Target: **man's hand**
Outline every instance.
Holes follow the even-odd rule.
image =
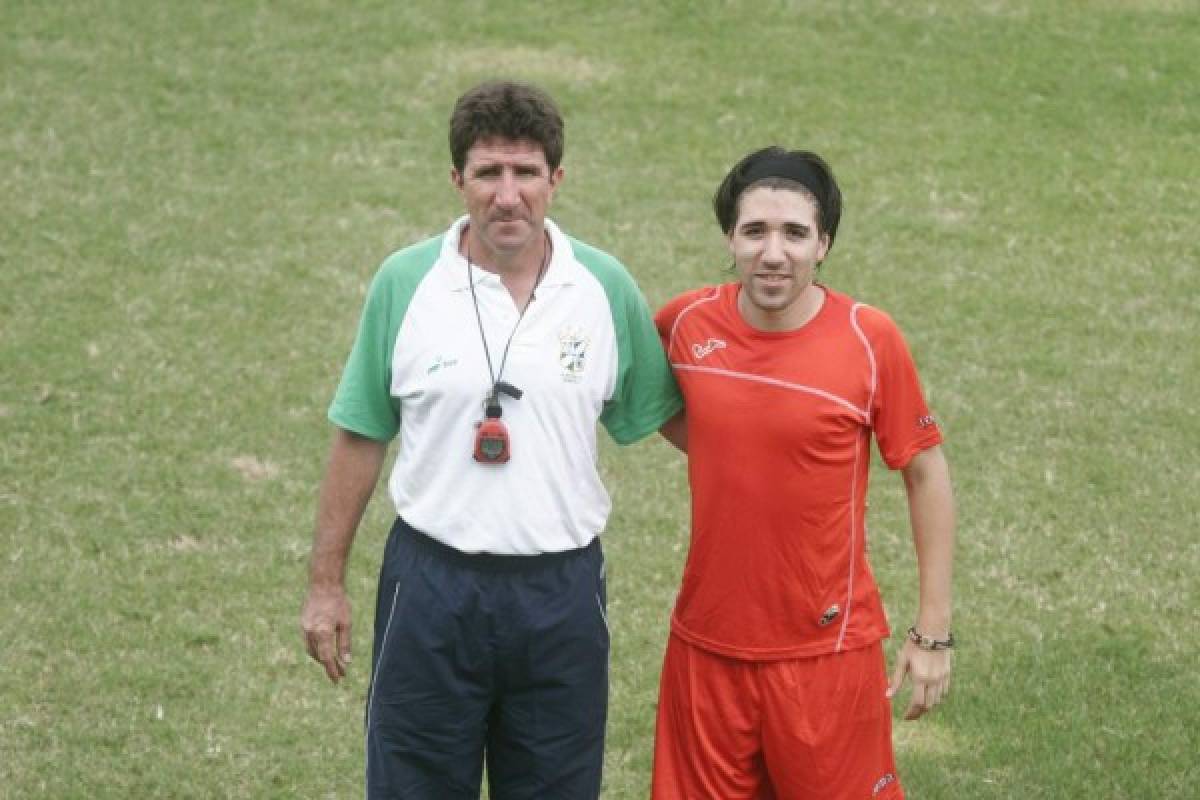
[[[351,651],[351,611],[344,587],[347,559],[355,533],[379,476],[386,453],[386,444],[337,427],[334,434],[327,465],[321,484],[310,566],[308,595],[301,614],[301,624],[308,654],[323,665],[330,680],[336,684],[345,674]]]
[[[324,588],[311,586],[301,614],[301,624],[309,656],[323,665],[330,680],[336,685],[345,675],[347,666],[351,659],[351,608],[343,586]]]
[[[949,693],[952,664],[952,650],[929,651],[919,648],[912,640],[906,640],[897,657],[896,665],[887,693],[888,698],[894,697],[901,687],[907,674],[912,677],[912,690],[910,703],[904,715],[904,720],[916,720],[941,702]]]

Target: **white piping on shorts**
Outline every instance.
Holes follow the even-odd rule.
[[[611,630],[609,624],[608,618],[599,594],[596,594],[595,597],[602,621],[606,629],[606,631],[611,638]]]
[[[367,781],[365,788],[365,797],[369,798],[370,791],[369,774],[369,760],[370,756],[369,741],[374,692],[379,670],[379,666],[382,662],[385,654],[390,630],[395,611],[400,585],[399,580],[395,587],[387,622],[380,647],[380,653],[373,667],[368,696],[367,715],[364,736],[364,750],[365,756],[364,765]]]

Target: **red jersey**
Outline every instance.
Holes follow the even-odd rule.
[[[662,307],[655,320],[685,399],[692,508],[691,542],[671,629],[689,643],[730,657],[760,660],[805,657],[863,647],[889,635],[882,603],[866,557],[865,508],[872,433],[885,463],[901,469],[915,454],[943,440],[927,408],[912,358],[898,328],[886,314],[825,287],[825,301],[816,316],[798,330],[763,332],[747,324],[737,309],[739,283],[687,292]]]

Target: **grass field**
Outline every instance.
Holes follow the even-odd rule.
[[[447,181],[446,122],[454,97],[478,79],[504,74],[543,83],[567,115],[567,179],[552,214],[568,230],[621,256],[655,305],[691,286],[724,281],[726,258],[707,200],[732,161],[769,142],[820,150],[836,168],[848,208],[824,277],[829,284],[889,310],[906,331],[947,438],[961,516],[955,627],[961,642],[952,701],[927,720],[896,725],[901,772],[912,798],[1192,798],[1200,791],[1200,501],[1200,333],[1200,59],[1200,4],[1190,0],[893,0],[620,3],[4,2],[0,18],[0,798],[345,798],[361,793],[361,729],[375,576],[390,510],[377,494],[349,569],[358,637],[351,679],[335,690],[303,655],[298,628],[316,486],[329,433],[324,417],[371,273],[388,252],[442,228],[461,208]],[[604,798],[646,797],[659,660],[688,535],[683,462],[660,440],[621,450],[605,442],[603,466],[617,505],[607,534],[614,669]],[[900,481],[877,465],[871,500],[872,560],[897,628],[914,614],[915,572]]]

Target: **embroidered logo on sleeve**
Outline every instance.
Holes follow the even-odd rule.
[[[586,359],[589,340],[580,329],[572,327],[563,327],[559,333],[560,346],[559,361],[562,372],[562,381],[575,383],[581,381],[586,365]]]
[[[872,796],[876,796],[889,785],[893,783],[896,779],[894,773],[887,773],[876,782],[873,788]]]
[[[936,424],[935,418],[931,415],[925,415],[917,419],[917,427],[920,429],[925,429]]]
[[[701,360],[716,350],[726,348],[727,345],[725,341],[714,338],[710,338],[703,344],[697,343],[692,345],[692,351],[696,360]]]
[[[444,368],[449,368],[457,365],[459,360],[452,358],[448,358],[439,354],[427,369],[426,374],[432,374]]]

